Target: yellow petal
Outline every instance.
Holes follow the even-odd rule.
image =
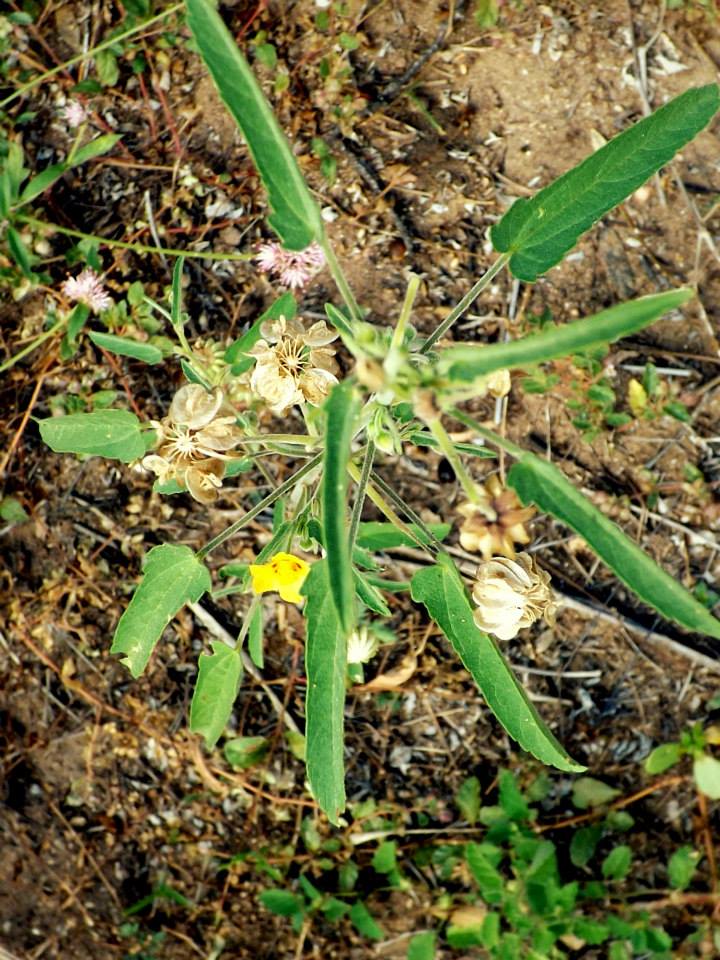
[[[272,590],[277,590],[281,598],[287,602],[300,603],[304,600],[299,591],[310,570],[309,563],[291,554],[283,553],[277,553],[267,564],[251,565],[249,569],[252,579],[252,589],[257,595]]]
[[[258,595],[269,591],[276,590],[278,586],[278,578],[274,569],[268,564],[249,565],[249,570],[252,580],[251,586],[254,593]]]

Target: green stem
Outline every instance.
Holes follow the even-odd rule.
[[[404,522],[387,502],[371,480],[369,480],[366,488],[367,496],[386,518],[399,530],[415,541],[421,549],[428,550],[427,545],[422,542],[408,525]],[[360,472],[354,464],[350,462],[347,467],[348,472],[354,481],[359,484],[360,478]]]
[[[446,412],[452,417],[470,428],[496,446],[518,459],[524,456],[525,452],[522,448],[511,441],[484,427],[478,421],[456,408],[452,408]]]
[[[456,320],[466,312],[479,295],[483,291],[506,264],[510,258],[511,253],[503,253],[453,309],[437,328],[425,341],[420,348],[420,353],[427,353],[438,340],[446,333]]]
[[[394,331],[390,347],[390,352],[402,347],[407,326],[418,291],[421,279],[417,274],[411,274],[401,312],[399,319]]]
[[[356,321],[362,321],[362,312],[356,300],[340,264],[326,235],[324,235],[320,243],[325,255],[326,261],[336,285],[344,301],[350,312],[351,318]]]
[[[87,122],[81,124],[80,128],[79,128],[65,162],[68,168],[72,167],[74,157],[79,147],[87,126]]]
[[[76,64],[93,57],[99,52],[119,43],[131,36],[142,31],[156,23],[179,11],[184,7],[184,3],[178,3],[169,7],[158,15],[115,36],[53,68],[21,86],[9,96],[0,102],[0,109],[4,108],[13,101],[49,78],[63,71],[68,70]]]
[[[199,560],[203,560],[208,554],[237,533],[279,498],[283,496],[293,488],[301,479],[312,471],[321,463],[323,455],[319,454],[304,465],[291,477],[274,490],[242,517],[198,551],[196,555]]]
[[[369,440],[366,448],[361,475],[357,484],[356,497],[353,506],[348,537],[349,541],[349,550],[351,554],[356,540],[360,522],[367,489],[375,453],[375,446],[373,441]]]
[[[428,539],[430,546],[438,552],[444,552],[444,548],[418,514],[377,474],[373,472],[372,479],[379,489],[392,501],[394,505],[406,515],[410,521],[416,525]],[[422,542],[413,532],[410,528],[403,523],[401,529],[410,534],[421,547],[426,550],[430,549],[428,544]]]
[[[442,452],[452,467],[464,491],[470,502],[477,503],[479,499],[476,485],[468,473],[452,441],[445,430],[439,418],[427,421],[427,426]]]
[[[260,596],[254,595],[244,619],[236,641],[236,648],[241,650],[253,619],[256,612],[262,601]]]
[[[94,240],[101,246],[114,247],[131,250],[138,253],[161,254],[211,260],[241,261],[246,262],[252,260],[253,254],[224,253],[208,251],[196,251],[185,249],[160,247],[105,238],[38,219],[25,214],[17,214],[14,219],[39,228],[77,238]]]
[[[40,334],[16,354],[0,364],[0,374],[13,366],[17,362],[37,348],[42,343],[60,331],[67,323],[67,316],[57,321],[52,327]]]

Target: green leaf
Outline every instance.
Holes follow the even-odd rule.
[[[89,413],[81,413],[38,420],[40,433],[43,440],[54,452],[102,456],[127,463],[144,455],[146,451],[139,420],[132,412],[121,410],[105,410]]]
[[[176,259],[173,269],[171,289],[171,324],[177,330],[181,330],[183,325],[182,304],[183,300],[182,293],[182,282],[184,266],[184,257],[181,256]]]
[[[360,404],[357,392],[351,382],[347,381],[334,386],[324,406],[327,417],[321,498],[322,508],[323,540],[327,553],[328,571],[332,596],[340,625],[347,636],[353,628],[355,621],[354,583],[349,542],[349,526],[347,517],[348,479],[347,465],[351,455],[351,445]]]
[[[0,519],[10,524],[21,523],[29,519],[29,515],[24,508],[18,499],[12,496],[0,498]]]
[[[6,237],[10,254],[15,262],[22,272],[25,277],[29,279],[33,278],[32,266],[36,259],[30,252],[16,229],[9,225],[6,229]]]
[[[665,313],[678,307],[694,296],[694,291],[687,287],[676,290],[647,296],[621,304],[587,318],[556,327],[545,328],[542,332],[517,340],[485,345],[459,345],[442,350],[438,362],[438,372],[452,381],[471,381],[499,370],[526,367],[596,347],[628,335],[650,325]]]
[[[456,795],[455,802],[463,818],[472,826],[476,823],[479,815],[481,805],[480,792],[480,783],[477,777],[471,776],[462,783]]]
[[[582,827],[574,831],[570,845],[570,857],[571,861],[575,866],[582,867],[586,866],[592,858],[603,833],[603,828],[599,825],[591,825],[593,826]]]
[[[436,565],[424,568],[415,574],[411,583],[411,594],[413,599],[424,604],[433,620],[440,626],[483,694],[489,707],[510,736],[517,740],[521,747],[542,761],[569,772],[580,772],[586,768],[571,759],[546,726],[507,664],[494,640],[480,631],[474,623],[472,607],[460,575],[448,555],[441,555]]]
[[[97,346],[112,353],[137,359],[148,364],[157,364],[163,360],[163,353],[159,348],[151,344],[137,341],[112,334],[107,334],[91,331],[88,336]]]
[[[384,935],[382,930],[371,915],[362,901],[358,900],[353,905],[350,911],[349,916],[350,920],[361,935],[369,939],[378,940],[382,940]]]
[[[720,799],[720,762],[713,757],[708,755],[702,755],[694,760],[693,765],[693,774],[697,788],[708,797],[715,800]]]
[[[324,232],[320,211],[303,179],[293,152],[248,64],[212,3],[207,0],[187,0],[187,22],[218,90],[244,137],[267,192],[272,211],[268,222],[280,237],[284,246],[292,250],[302,250],[314,240],[321,240]]]
[[[253,614],[248,632],[248,651],[252,661],[259,669],[264,669],[263,632],[263,611],[262,604],[259,604]]]
[[[612,850],[603,861],[601,868],[602,874],[605,879],[617,880],[621,880],[628,874],[632,860],[632,855],[631,848],[626,845],[619,845]]]
[[[406,525],[413,533],[413,537],[389,522],[374,521],[360,523],[357,538],[357,545],[373,551],[387,550],[403,546],[415,547],[419,542],[426,545],[430,543],[430,539],[419,526],[410,523]],[[439,523],[437,524],[428,524],[428,528],[440,542],[450,533],[451,524]]]
[[[199,670],[190,710],[190,732],[202,735],[207,749],[211,749],[217,742],[227,725],[242,677],[242,661],[239,651],[219,641],[211,641],[212,655],[201,654],[199,658]]]
[[[261,327],[267,321],[276,320],[283,316],[287,319],[293,319],[298,311],[296,301],[291,293],[287,292],[277,299],[242,336],[233,342],[227,349],[224,355],[225,362],[232,365],[231,371],[234,376],[238,376],[252,367],[255,362],[255,358],[247,355],[249,350],[261,339]]]
[[[305,663],[307,678],[306,715],[306,739],[307,773],[313,795],[332,823],[336,823],[345,806],[343,746],[346,658],[346,635],[341,625],[331,592],[328,565],[329,561],[325,559],[314,563],[301,591],[307,598],[305,613],[307,628]]]
[[[94,56],[95,64],[99,81],[105,87],[111,87],[115,85],[119,77],[119,69],[116,56],[110,49],[104,49],[96,52]]]
[[[690,846],[685,845],[677,849],[672,855],[668,863],[668,874],[670,886],[674,889],[684,890],[690,885],[701,856],[699,852]]]
[[[121,139],[121,135],[115,134],[105,134],[98,137],[78,150],[73,156],[70,166],[74,167],[109,152]]]
[[[480,844],[471,842],[467,844],[465,852],[467,864],[478,886],[483,899],[487,904],[496,904],[502,901],[504,886],[504,880],[492,858],[487,851],[488,844]]]
[[[620,795],[621,791],[608,785],[603,782],[591,777],[580,777],[574,781],[572,791],[572,801],[575,807],[582,810],[607,804]]]
[[[523,504],[535,503],[539,509],[548,513],[565,523],[585,540],[626,586],[665,617],[690,629],[720,639],[720,623],[675,579],[659,567],[631,540],[584,497],[555,466],[531,454],[526,454],[508,471],[508,484],[515,489]]]
[[[679,743],[675,742],[671,742],[659,746],[653,749],[644,762],[644,767],[647,773],[654,775],[662,773],[677,763],[680,759],[683,752]]]
[[[674,154],[697,135],[710,121],[720,105],[720,93],[716,84],[708,85],[687,91],[616,137],[577,166],[537,193],[532,199],[518,199],[490,233],[496,251],[512,254],[508,266],[519,280],[532,281],[556,264],[575,244],[581,235],[605,214],[627,197],[672,158]]]
[[[188,546],[163,544],[152,548],[145,558],[143,577],[118,624],[110,652],[124,654],[121,660],[136,679],[142,674],[157,642],[166,626],[187,602],[196,602],[211,586],[210,572]]]
[[[435,949],[436,933],[432,930],[414,935],[409,942],[407,954],[407,960],[434,960],[435,956]]]
[[[288,917],[303,913],[303,906],[300,898],[288,891],[277,889],[270,889],[261,892],[259,898],[262,904],[269,910],[277,915]]]
[[[262,761],[267,753],[269,746],[269,742],[267,738],[260,736],[247,736],[232,739],[226,742],[223,747],[223,753],[228,763],[235,768],[246,769]]]
[[[397,846],[396,841],[385,841],[379,845],[372,858],[371,865],[375,871],[382,874],[386,874],[390,873],[397,868],[397,857],[396,859]]]
[[[365,575],[356,570],[353,570],[353,576],[355,588],[357,596],[364,605],[374,612],[386,617],[390,616],[391,612],[384,599],[381,593],[373,583],[371,583]]]
[[[51,165],[47,167],[34,177],[27,183],[18,200],[18,206],[23,205],[31,201],[44,192],[64,174],[68,168],[67,164],[63,162]]]

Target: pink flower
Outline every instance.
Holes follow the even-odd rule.
[[[63,284],[62,288],[63,292],[70,300],[83,303],[92,310],[98,312],[108,309],[112,305],[113,301],[106,291],[98,275],[91,268],[87,268],[74,278],[70,277]]]
[[[71,129],[75,129],[87,121],[88,115],[84,105],[78,101],[70,101],[63,109],[63,118]]]
[[[325,257],[321,247],[316,241],[312,243],[302,251],[293,251],[287,250],[278,243],[261,244],[258,249],[257,260],[260,269],[271,274],[275,274],[284,285],[292,289],[298,289],[304,287],[315,275],[325,263]]]

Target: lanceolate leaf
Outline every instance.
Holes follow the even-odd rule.
[[[331,591],[340,623],[347,636],[354,624],[354,586],[349,541],[349,534],[347,514],[348,478],[347,466],[351,452],[350,446],[359,409],[359,399],[352,383],[344,382],[334,387],[325,405],[327,420],[321,501],[322,505],[323,539],[327,553]]]
[[[508,482],[516,491],[523,504],[534,503],[540,509],[562,521],[586,540],[596,553],[637,596],[667,618],[689,629],[720,639],[720,623],[675,579],[658,566],[630,539],[583,496],[574,487],[555,466],[531,454],[525,454],[509,471]]]
[[[511,252],[510,269],[519,280],[532,281],[556,264],[574,245],[580,236],[605,214],[629,195],[665,164],[706,126],[720,106],[720,91],[715,83],[689,90],[617,136],[577,166],[529,199],[518,199],[491,232],[492,241],[497,252]]]
[[[663,314],[678,307],[694,296],[694,290],[683,288],[626,302],[590,317],[546,330],[519,340],[485,345],[466,345],[448,348],[441,353],[438,363],[438,372],[452,381],[470,381],[498,370],[525,367],[589,349],[631,334],[653,323]]]
[[[262,91],[249,66],[210,0],[187,0],[187,21],[203,58],[224,101],[242,132],[266,189],[273,212],[269,218],[270,225],[277,232],[286,248],[293,250],[305,249],[313,240],[320,240],[324,232],[319,208],[312,197],[299,170],[295,157]]]
[[[490,708],[509,735],[515,739],[522,748],[543,762],[565,771],[578,772],[586,769],[572,760],[546,726],[507,664],[494,640],[479,630],[474,622],[471,603],[463,582],[451,559],[446,555],[439,555],[436,565],[424,568],[415,574],[411,583],[411,594],[413,599],[424,604],[433,620],[439,625],[477,684]]]
[[[343,740],[346,669],[346,638],[330,591],[329,559],[314,563],[302,590],[307,599],[305,613],[307,628],[305,663],[307,679],[306,718],[306,751],[307,773],[313,795],[332,823],[336,823],[345,806]]]
[[[27,183],[19,198],[18,205],[24,205],[31,201],[44,192],[66,172],[74,167],[109,151],[120,140],[120,135],[106,134],[97,138],[75,153],[70,161],[66,161],[48,166]]]
[[[112,353],[137,359],[148,364],[155,364],[163,361],[163,353],[157,346],[112,334],[107,334],[96,332],[90,332],[89,337],[97,346]]]
[[[191,731],[204,737],[206,747],[210,749],[215,745],[227,725],[242,677],[242,662],[240,652],[219,641],[211,641],[213,654],[200,654],[198,675],[190,709],[190,727]]]
[[[128,462],[144,455],[145,445],[138,418],[132,412],[120,410],[104,410],[91,413],[82,413],[39,420],[39,428],[42,439],[56,452],[96,455]]]
[[[118,624],[110,653],[124,654],[121,660],[136,678],[142,674],[156,644],[165,628],[185,603],[197,601],[211,586],[210,572],[188,546],[164,544],[153,548],[148,553],[144,564],[143,577]]]

